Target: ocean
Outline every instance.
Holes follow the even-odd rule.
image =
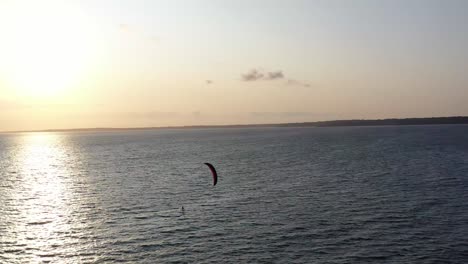
[[[312,128],[168,129],[139,131],[34,133],[0,134],[0,263],[319,263],[468,263],[468,125],[441,125],[436,126],[334,127]],[[217,185],[213,186],[211,174],[203,162],[210,162],[216,167],[219,177]]]

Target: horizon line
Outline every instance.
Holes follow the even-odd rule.
[[[409,125],[454,124],[468,124],[468,116],[446,116],[444,117],[427,117],[393,118],[371,119],[351,119],[315,121],[294,122],[280,123],[261,123],[239,124],[200,125],[159,126],[135,127],[95,127],[73,128],[62,128],[40,129],[22,130],[0,131],[1,134],[16,133],[50,132],[97,132],[112,131],[135,130],[146,130],[169,129],[186,129],[209,128],[237,128],[260,127],[315,127],[338,126],[378,126],[401,125]]]

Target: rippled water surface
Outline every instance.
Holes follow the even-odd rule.
[[[141,263],[328,263],[468,263],[468,126],[419,126],[414,127],[288,128],[165,130],[100,133],[32,133],[0,135],[0,263],[109,263],[118,262]],[[213,188],[209,171],[203,162],[211,162],[218,168],[219,184]]]

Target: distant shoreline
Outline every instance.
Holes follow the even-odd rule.
[[[356,126],[393,126],[416,125],[443,125],[464,124],[468,124],[468,116],[455,116],[451,117],[440,117],[418,118],[405,118],[399,119],[395,118],[387,119],[364,119],[342,120],[321,121],[309,122],[287,123],[259,124],[248,124],[226,125],[204,125],[182,126],[147,127],[137,127],[117,128],[113,127],[91,128],[56,129],[31,130],[11,131],[1,131],[0,133],[15,133],[38,132],[97,132],[116,131],[139,130],[149,130],[172,129],[192,129],[215,128],[244,128],[267,127],[323,127]]]

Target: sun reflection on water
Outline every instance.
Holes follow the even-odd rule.
[[[64,239],[72,231],[73,223],[71,212],[73,211],[72,204],[73,197],[72,184],[76,160],[73,149],[67,143],[67,136],[48,133],[26,134],[18,139],[20,147],[15,156],[12,164],[16,169],[17,178],[12,199],[18,213],[10,231],[18,245],[22,245],[28,251],[25,255],[30,256],[27,260],[32,262],[53,261],[61,250]]]

